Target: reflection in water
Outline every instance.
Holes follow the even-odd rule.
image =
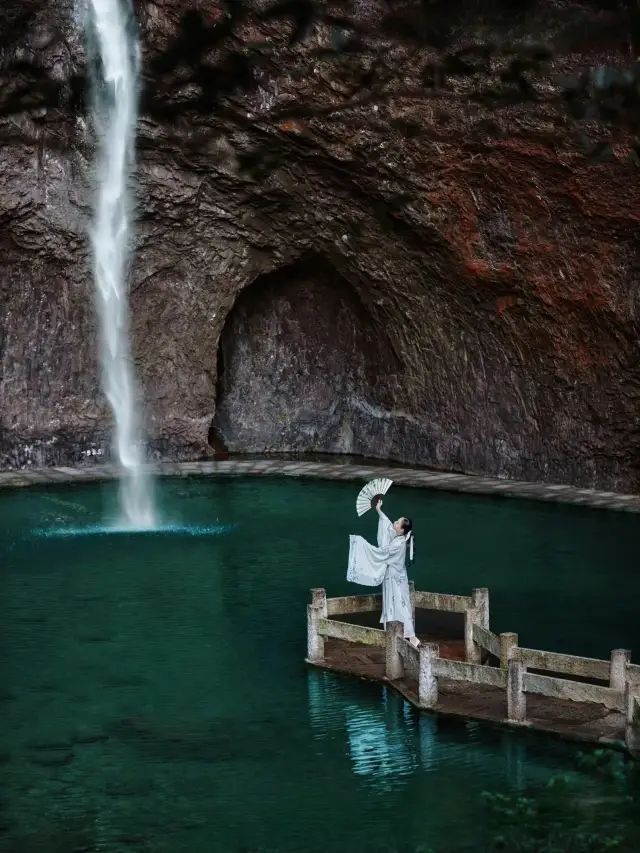
[[[419,717],[419,732],[421,764],[424,770],[431,772],[437,769],[437,758],[436,754],[437,742],[437,718],[431,715],[421,714]]]
[[[472,781],[471,787],[505,789],[521,793],[527,784],[546,781],[549,773],[548,760],[555,750],[564,747],[542,737],[530,744],[522,734],[469,721],[453,720],[419,712],[389,687],[374,688],[361,682],[349,682],[328,673],[310,671],[308,675],[309,717],[314,738],[319,741],[344,737],[353,773],[366,779],[377,791],[401,787],[418,771],[448,776],[454,766],[458,774],[462,769]]]
[[[393,702],[389,702],[389,689],[384,687],[380,710],[364,709],[354,704],[345,705],[346,727],[353,770],[357,775],[371,776],[373,781],[386,788],[392,780],[412,774],[420,763],[420,757],[416,754],[413,738],[409,737],[407,729],[415,729],[413,722],[408,725],[405,712],[410,710],[408,705],[398,714]]]
[[[507,761],[507,772],[511,788],[519,794],[524,793],[525,785],[525,745],[522,738],[516,735],[505,738],[506,753]]]
[[[478,853],[490,829],[482,791],[526,791],[546,783],[551,774],[575,769],[575,746],[535,735],[417,713],[391,689],[304,667],[304,615],[310,587],[324,586],[335,595],[351,592],[344,575],[344,542],[352,531],[352,485],[252,478],[189,481],[179,478],[158,483],[161,516],[185,527],[182,534],[155,535],[87,534],[87,528],[100,525],[117,498],[117,484],[10,491],[1,496],[0,635],[0,852],[100,849],[104,853],[204,853],[246,850],[282,853],[343,853],[346,845],[358,853],[426,849],[444,853]],[[489,585],[497,627],[502,606],[504,630],[522,627],[523,636],[568,651],[567,635],[583,654],[584,614],[597,595],[600,623],[588,629],[594,652],[625,644],[637,634],[637,615],[633,610],[637,521],[608,522],[593,512],[584,523],[578,511],[549,514],[545,507],[451,499],[399,489],[397,500],[408,507],[430,541],[430,560],[416,566],[416,582],[421,588],[466,593],[474,586]],[[544,551],[527,537],[527,517],[541,512],[556,531],[550,549],[569,539],[580,549],[563,574],[545,575]],[[598,527],[603,553],[580,546],[584,525]],[[498,510],[506,531],[497,559],[491,518]],[[33,527],[79,531],[61,538],[30,535]],[[86,823],[88,838],[77,838],[76,817]],[[531,596],[546,590],[543,606],[531,607]],[[567,597],[578,595],[580,607],[566,610]],[[622,583],[628,594],[623,603],[615,596]],[[520,554],[519,571],[514,574],[512,555]],[[558,600],[557,611],[549,603],[552,588]]]
[[[374,787],[384,790],[399,786],[420,767],[427,769],[432,765],[431,742],[435,733],[422,725],[422,718],[390,688],[381,687],[379,702],[365,701],[371,698],[367,690],[364,702],[358,702],[357,691],[351,696],[340,689],[341,683],[329,674],[310,672],[308,680],[309,712],[314,737],[321,739],[345,735],[353,774],[367,778]],[[424,717],[427,723],[436,724],[434,719]]]

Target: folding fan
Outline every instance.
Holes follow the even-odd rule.
[[[374,507],[377,502],[389,489],[393,482],[391,479],[379,478],[368,482],[362,489],[358,495],[356,502],[356,508],[358,516],[361,516],[369,510]]]

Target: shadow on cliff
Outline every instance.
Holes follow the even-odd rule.
[[[388,455],[386,432],[378,427],[390,400],[400,366],[388,339],[354,288],[323,257],[311,256],[255,280],[239,297],[226,322],[219,344],[216,413],[209,435],[209,443],[218,452],[252,453],[259,452],[334,453]]]

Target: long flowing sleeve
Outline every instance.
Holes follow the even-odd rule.
[[[390,543],[381,548],[373,546],[360,536],[352,535],[348,538],[350,542],[347,576],[347,580],[354,583],[367,586],[377,586],[381,584],[385,576],[390,558],[404,544],[401,538],[397,537]]]
[[[377,536],[378,547],[381,548],[388,546],[391,541],[395,536],[395,532],[391,521],[383,512],[380,512],[378,525]]]

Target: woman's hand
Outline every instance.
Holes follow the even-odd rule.
[[[382,499],[379,499],[377,503],[375,508],[378,513],[380,513],[382,508],[383,503]]]

